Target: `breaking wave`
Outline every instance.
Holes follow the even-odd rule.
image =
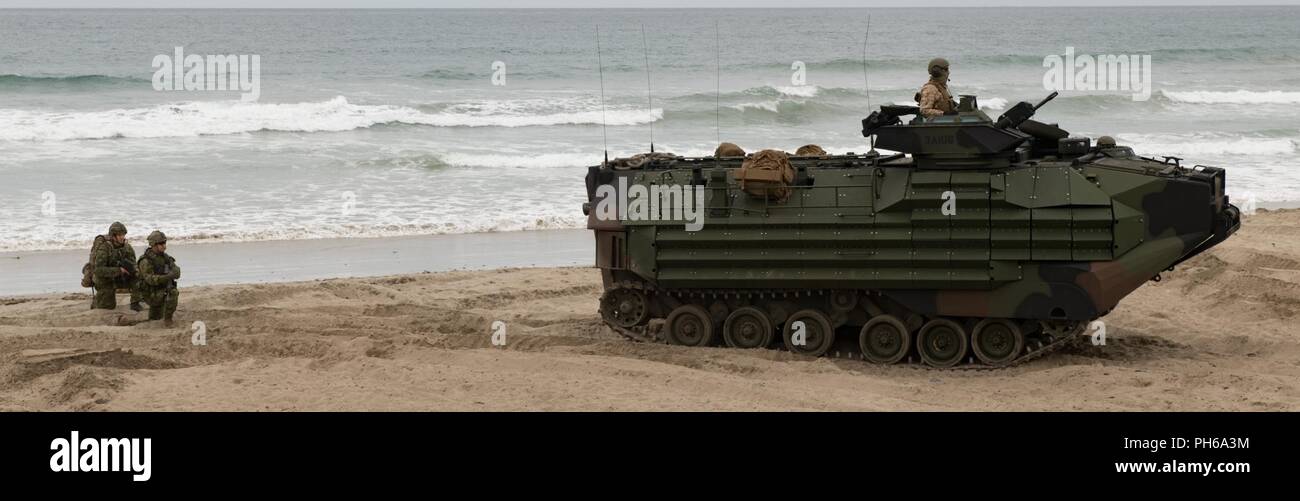
[[[14,74],[0,74],[0,89],[11,90],[44,90],[63,91],[83,89],[87,90],[107,86],[138,85],[147,90],[151,84],[150,79],[112,76],[95,74],[54,76],[34,76]]]
[[[343,131],[393,123],[442,127],[515,127],[600,124],[604,121],[613,126],[643,124],[662,119],[663,109],[646,110],[629,107],[613,107],[603,112],[599,109],[557,109],[544,113],[502,102],[480,106],[455,105],[434,114],[405,106],[352,104],[340,96],[326,101],[282,104],[233,102],[192,102],[139,108],[84,112],[68,112],[17,110],[0,110],[0,140],[23,141],[130,138],[153,138],[235,134],[263,131],[314,132]]]
[[[1161,136],[1151,136],[1136,134],[1121,134],[1116,137],[1121,143],[1132,146],[1137,153],[1144,155],[1181,155],[1190,157],[1199,156],[1207,157],[1229,155],[1262,156],[1289,155],[1294,154],[1298,151],[1297,141],[1290,139],[1240,137],[1236,138],[1208,138]]]
[[[1300,104],[1300,92],[1292,91],[1258,91],[1236,90],[1234,91],[1162,91],[1163,95],[1173,102],[1195,104]]]

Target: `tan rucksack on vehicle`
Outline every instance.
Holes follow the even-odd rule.
[[[92,244],[92,248],[86,264],[83,267],[81,285],[83,287],[93,287],[93,277],[94,265],[93,260],[95,251],[99,245],[107,243],[107,241],[103,235],[97,235]]]
[[[740,167],[733,172],[734,177],[742,190],[753,196],[781,202],[788,200],[795,177],[795,171],[786,153],[779,150],[766,149],[753,154],[746,158]]]

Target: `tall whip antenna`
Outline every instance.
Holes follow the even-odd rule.
[[[598,63],[600,83],[600,100],[602,116],[602,131],[605,165],[608,165],[608,149],[607,126],[605,103],[605,97],[603,79],[603,58],[601,53],[599,25],[596,25],[596,42],[598,54]]]
[[[654,120],[655,122],[652,96],[650,66],[648,55],[648,45],[646,39],[646,34],[644,24],[642,24],[641,29],[643,37],[643,51],[645,58],[645,63],[647,82],[647,90],[648,110],[650,114],[650,119],[649,123],[650,129],[650,152],[654,153],[655,149],[654,144]]]
[[[870,22],[871,16],[868,15],[864,36],[863,59],[864,86],[866,95],[867,107],[869,113],[871,107],[867,57],[868,53],[869,35]],[[870,148],[869,155],[878,155],[874,146],[875,138],[874,134],[868,137]]]
[[[721,145],[720,132],[720,41],[719,22],[715,19],[715,82],[716,86],[715,91],[715,130],[717,134],[717,141]]]
[[[866,26],[866,31],[864,35],[863,62],[864,83],[866,94],[868,112],[870,109],[870,96],[868,72],[867,60],[869,36],[870,19],[870,15],[868,15]]]

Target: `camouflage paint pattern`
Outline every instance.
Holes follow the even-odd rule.
[[[660,158],[632,169],[589,168],[587,183],[590,204],[595,205],[595,187],[625,178],[629,185],[706,185],[705,225],[701,231],[687,232],[680,221],[601,221],[589,212],[589,228],[596,230],[597,264],[604,272],[606,284],[633,279],[665,289],[731,291],[867,290],[886,296],[920,315],[1086,321],[1108,313],[1122,298],[1163,271],[1227,238],[1239,225],[1239,215],[1224,195],[1224,170],[1210,167],[1184,168],[1170,161],[1138,157],[1123,147],[1079,154],[1050,126],[1034,122],[1004,129],[978,110],[877,129],[878,145],[911,155],[829,155],[821,158],[791,157],[798,174],[789,201],[776,202],[741,192],[733,176],[740,158]],[[955,212],[945,213],[943,203],[953,198]]]

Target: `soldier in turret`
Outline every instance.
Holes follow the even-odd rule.
[[[922,115],[927,118],[956,113],[957,105],[948,90],[947,83],[949,79],[949,62],[943,58],[935,58],[928,63],[928,70],[930,77],[929,81],[925,83],[915,97]]]

